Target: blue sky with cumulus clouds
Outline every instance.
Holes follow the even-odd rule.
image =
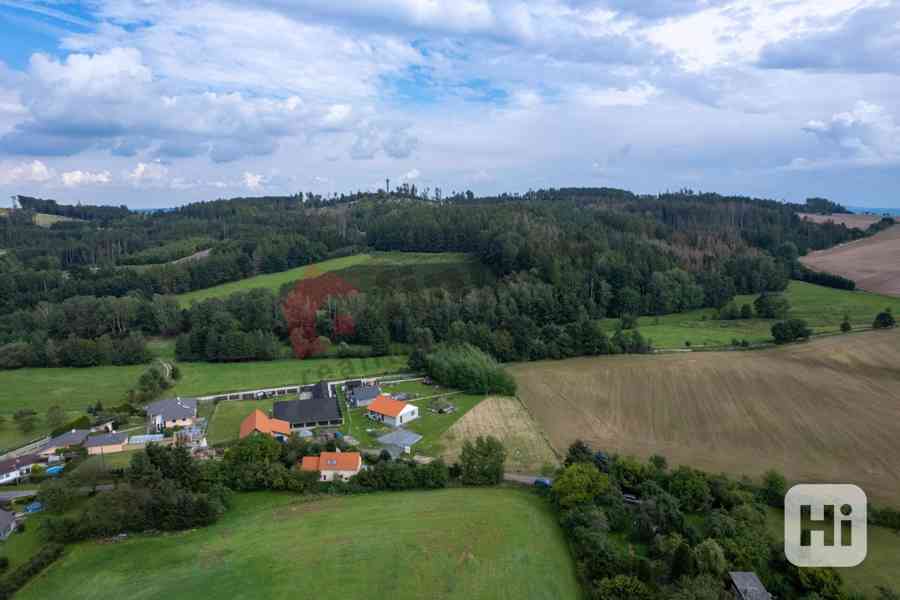
[[[684,188],[796,200],[821,195],[855,206],[900,207],[900,3],[871,0],[393,0],[86,0],[0,0],[0,193],[37,195],[67,202],[125,203],[134,207],[167,206],[219,197],[312,191],[328,194],[408,181],[417,186],[488,193],[554,186],[614,186],[649,193]]]

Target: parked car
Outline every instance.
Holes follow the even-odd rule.
[[[533,485],[534,487],[544,489],[552,487],[552,482],[546,478],[538,478],[534,480]]]

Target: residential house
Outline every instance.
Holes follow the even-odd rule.
[[[63,450],[70,447],[81,446],[90,433],[89,430],[73,430],[52,438],[45,443],[36,453],[40,456],[45,457],[51,462],[59,460],[58,451]]]
[[[148,419],[148,432],[157,432],[178,427],[188,427],[194,424],[197,417],[197,400],[193,398],[176,398],[160,400],[152,403],[145,408]]]
[[[47,458],[36,454],[31,454],[10,459],[0,462],[0,484],[11,484],[30,474],[34,465],[48,462]]]
[[[412,450],[412,446],[421,440],[422,436],[413,432],[401,428],[386,434],[376,439],[380,444],[386,447],[391,446],[399,448],[404,453],[411,454]]]
[[[14,513],[0,509],[0,540],[5,540],[16,530],[17,524]]]
[[[240,426],[240,438],[242,439],[255,432],[271,436],[280,441],[284,441],[290,437],[291,433],[291,424],[287,421],[271,418],[261,411],[257,409],[243,420]]]
[[[125,433],[105,433],[98,435],[90,436],[85,440],[84,445],[89,455],[103,455],[123,452],[129,436]]]
[[[729,572],[729,576],[732,584],[732,591],[738,600],[771,600],[772,597],[754,572]]]
[[[324,452],[317,456],[304,456],[301,463],[301,470],[309,472],[316,471],[320,473],[320,481],[347,481],[362,469],[362,458],[360,452]]]
[[[288,422],[292,431],[317,427],[336,426],[343,424],[343,417],[341,413],[337,398],[329,384],[323,381],[318,384],[301,388],[298,400],[284,401],[275,402],[272,410],[274,419]]]
[[[369,406],[382,392],[381,388],[376,385],[361,385],[348,390],[348,402],[350,406],[354,408]]]
[[[397,427],[410,422],[418,418],[418,407],[409,403],[396,400],[387,395],[381,395],[372,402],[368,407],[368,416],[372,419],[385,424],[391,427]]]

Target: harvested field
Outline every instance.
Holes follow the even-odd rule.
[[[794,481],[858,483],[876,501],[900,506],[900,331],[880,331],[838,336],[766,351],[690,353],[669,355],[586,358],[515,365],[510,368],[519,385],[519,395],[558,451],[579,437],[600,449],[645,457],[658,452],[676,464],[686,464],[714,472],[756,476],[773,467]]]
[[[507,450],[506,470],[509,472],[533,474],[540,473],[547,465],[558,466],[559,462],[553,450],[549,445],[542,432],[520,402],[516,399],[504,397],[492,397],[484,400],[453,425],[443,436],[445,451],[443,456],[449,464],[458,460],[465,439],[474,440],[479,436],[493,435],[503,442]]]
[[[834,214],[828,215],[804,213],[798,213],[801,218],[818,223],[823,223],[831,221],[837,224],[843,224],[850,228],[866,229],[871,225],[880,221],[882,217],[877,215],[865,214]]]
[[[900,225],[896,225],[871,237],[844,244],[825,250],[813,252],[800,259],[802,263],[814,270],[822,270],[853,279],[859,288],[869,291],[896,296],[900,296]]]

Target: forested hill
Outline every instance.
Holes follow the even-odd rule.
[[[236,199],[193,204],[172,211],[146,214],[124,211],[94,219],[62,222],[45,229],[15,218],[0,219],[0,271],[0,344],[30,340],[34,348],[56,339],[90,340],[107,335],[116,340],[130,334],[173,335],[203,332],[183,354],[225,360],[271,355],[271,335],[286,341],[291,333],[280,313],[280,298],[256,296],[268,318],[245,320],[247,299],[225,304],[216,300],[180,315],[174,302],[158,298],[368,250],[464,252],[477,256],[496,276],[496,283],[476,290],[473,286],[385,293],[369,289],[363,302],[348,303],[345,315],[359,326],[341,340],[384,347],[389,341],[411,343],[424,327],[438,340],[456,338],[483,343],[488,351],[505,360],[556,356],[560,339],[577,337],[589,321],[611,316],[661,315],[705,306],[722,307],[736,294],[784,290],[790,277],[804,275],[796,260],[800,254],[850,240],[865,234],[833,223],[820,224],[800,219],[792,207],[774,201],[685,192],[646,196],[607,188],[543,190],[516,196],[477,198],[469,192],[438,200],[417,198],[410,186],[391,194],[353,194],[329,200],[313,196]],[[212,352],[205,334],[217,326],[222,336],[239,331],[248,336],[235,352]],[[321,317],[305,335],[341,338],[337,312]],[[580,338],[565,353],[587,352],[595,342]],[[199,260],[181,260],[202,249]],[[839,278],[829,283],[841,286],[853,284]],[[266,346],[266,352],[253,352],[254,344]],[[79,315],[95,315],[87,325]]]

